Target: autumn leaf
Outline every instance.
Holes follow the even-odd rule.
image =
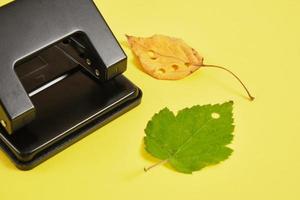
[[[183,41],[183,40],[167,36],[161,35],[155,35],[146,38],[130,36],[126,35],[129,44],[133,52],[136,56],[140,63],[143,70],[144,71],[151,76],[157,79],[164,80],[177,80],[182,79],[188,76],[197,70],[202,67],[209,68],[216,68],[224,70],[228,72],[236,78],[241,84],[247,93],[250,100],[254,100],[254,98],[240,78],[228,69],[224,67],[215,65],[208,65],[203,63],[204,59],[198,52]]]
[[[142,66],[144,71],[150,75],[158,79],[169,80],[176,80],[184,78],[198,69],[202,66],[203,62],[203,57],[196,51],[190,47],[182,40],[162,35],[155,35],[148,38],[144,38],[129,36],[127,36],[128,41],[133,51],[138,58]]]

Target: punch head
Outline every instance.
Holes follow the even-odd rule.
[[[15,130],[17,130],[21,128],[25,125],[31,122],[35,117],[35,110],[33,105],[26,92],[17,94],[18,87],[23,89],[23,87],[19,81],[16,77],[15,73],[14,75],[11,76],[12,80],[8,80],[8,82],[10,82],[14,79],[16,80],[15,85],[15,87],[10,90],[8,90],[4,87],[0,87],[0,94],[4,96],[6,98],[1,98],[0,105],[0,114],[1,126],[6,130],[8,134],[13,134]],[[4,77],[0,73],[0,77]],[[1,85],[1,81],[0,79],[0,83]]]
[[[36,109],[15,71],[16,65],[21,63],[26,62],[43,50],[61,41],[70,39],[74,46],[79,50],[85,50],[84,54],[92,61],[93,69],[82,67],[100,81],[107,81],[123,73],[126,69],[126,64],[127,58],[99,11],[92,0],[31,0],[29,1],[15,1],[0,8],[0,27],[5,27],[0,29],[0,101],[0,120],[4,121],[6,125],[5,129],[11,134],[33,121],[36,115]],[[42,77],[34,77],[38,80]]]

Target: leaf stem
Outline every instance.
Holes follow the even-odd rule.
[[[164,160],[163,160],[149,167],[145,167],[144,170],[146,172],[147,172],[153,168],[154,168],[158,166],[163,165],[169,161],[168,159]]]
[[[202,65],[202,67],[212,68],[216,68],[224,70],[228,72],[236,78],[240,83],[243,87],[247,93],[250,101],[252,101],[256,98],[254,97],[253,97],[245,85],[238,76],[228,69],[224,67],[215,65]]]

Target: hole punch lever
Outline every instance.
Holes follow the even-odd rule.
[[[41,51],[64,39],[70,39],[70,43],[79,50],[82,48],[88,51],[86,53],[95,65],[89,66],[82,63],[80,64],[96,78],[103,81],[108,81],[121,74],[126,70],[127,57],[109,28],[93,1],[71,0],[33,0],[29,1],[14,1],[0,8],[0,26],[6,28],[0,29],[1,46],[0,49],[0,60],[1,64],[0,71],[0,118],[4,119],[7,123],[6,131],[11,134],[27,125],[36,118],[36,109],[24,88],[15,71],[16,66],[34,56]]]
[[[127,57],[96,6],[92,0],[32,0],[28,1],[14,1],[0,8],[0,27],[6,27],[0,30],[0,147],[20,169],[26,170],[31,169],[112,120],[138,105],[141,100],[142,94],[139,88],[121,74],[127,69]]]

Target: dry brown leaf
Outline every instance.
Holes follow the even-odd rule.
[[[186,44],[183,40],[162,35],[154,35],[151,37],[146,38],[130,36],[126,35],[129,44],[133,52],[136,56],[140,62],[141,66],[145,72],[155,78],[163,80],[177,80],[182,79],[186,77],[194,72],[201,67],[210,68],[216,68],[221,69],[226,71],[235,77],[240,83],[243,87],[247,93],[250,100],[254,100],[254,98],[249,91],[245,85],[238,76],[228,69],[224,67],[216,65],[208,65],[203,63],[203,58],[197,51]]]
[[[198,69],[203,65],[203,57],[195,50],[186,44],[183,40],[162,35],[155,35],[148,38],[137,37],[131,36],[127,36],[128,42],[132,50],[140,62],[142,67],[144,71],[153,77],[158,79],[167,80],[176,80],[181,79],[189,75],[194,72]]]

